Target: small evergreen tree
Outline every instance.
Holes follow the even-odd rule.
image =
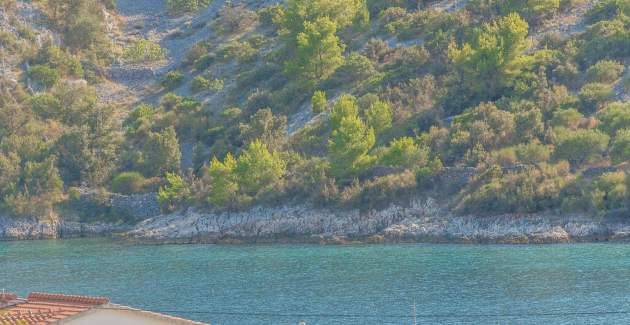
[[[373,103],[365,110],[365,114],[367,121],[368,125],[374,129],[376,135],[380,135],[390,129],[392,125],[392,114],[389,106],[386,102],[378,101]]]
[[[319,114],[327,110],[327,103],[326,92],[324,91],[316,91],[313,95],[311,101],[312,109],[313,113]]]

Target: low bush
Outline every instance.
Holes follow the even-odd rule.
[[[29,77],[33,79],[37,83],[45,87],[51,87],[55,85],[58,81],[60,77],[60,75],[58,71],[46,65],[34,65],[29,67],[27,72]]]
[[[578,96],[580,100],[581,106],[581,111],[585,113],[591,113],[596,111],[604,104],[605,100],[609,98],[613,93],[613,88],[609,85],[601,83],[590,83],[583,86],[580,90]]]
[[[206,7],[210,4],[211,0],[167,0],[166,3],[168,10],[173,13],[186,13],[198,11]]]
[[[586,75],[588,82],[607,83],[611,83],[617,80],[621,75],[624,70],[624,65],[615,61],[607,60],[601,60],[587,69]]]
[[[123,172],[118,175],[112,180],[111,185],[111,190],[116,193],[125,194],[130,194],[142,192],[146,181],[145,177],[141,174],[137,172]]]
[[[194,92],[198,92],[205,91],[209,90],[215,92],[222,90],[224,86],[223,80],[217,79],[208,79],[203,76],[197,76],[192,80],[191,85],[191,90]]]
[[[141,39],[136,41],[130,46],[125,49],[123,53],[123,57],[129,62],[134,63],[153,63],[165,59],[166,55],[166,51],[157,43],[145,39]]]
[[[181,71],[177,70],[175,70],[167,73],[161,82],[162,86],[167,89],[170,90],[174,89],[178,87],[183,83],[185,78]]]

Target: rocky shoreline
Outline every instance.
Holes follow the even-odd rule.
[[[334,244],[407,242],[422,243],[465,243],[538,244],[609,241],[630,241],[630,221],[623,216],[595,218],[583,215],[550,215],[454,216],[431,199],[424,201],[416,201],[407,206],[394,206],[378,211],[340,211],[316,208],[306,205],[292,205],[277,207],[258,207],[246,212],[232,213],[205,213],[191,210],[149,218],[135,225],[117,225],[105,223],[86,224],[74,221],[0,218],[0,240],[56,239],[80,237],[113,236],[120,239],[145,244],[183,244],[200,243],[223,244],[300,243]]]

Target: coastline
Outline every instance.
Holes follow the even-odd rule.
[[[596,217],[580,215],[535,214],[529,215],[471,216],[455,216],[432,200],[416,201],[406,206],[393,205],[385,209],[368,211],[353,210],[345,211],[321,209],[306,205],[289,205],[277,207],[257,207],[245,212],[198,212],[193,209],[149,218],[135,225],[108,224],[103,222],[88,224],[75,221],[65,221],[61,218],[48,220],[34,219],[11,219],[0,216],[0,241],[73,238],[80,237],[113,237],[118,240],[141,244],[217,244],[228,245],[251,244],[296,244],[300,243],[323,244],[421,243],[492,244],[542,244],[592,242],[621,242],[630,241],[630,222],[623,212],[616,216]]]

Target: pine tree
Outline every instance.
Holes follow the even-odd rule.
[[[375,143],[375,139],[374,130],[366,125],[357,115],[351,116],[343,117],[340,122],[338,127],[334,129],[328,142],[328,149],[333,172],[337,177],[352,176],[358,174],[367,168],[374,160],[368,153]]]
[[[392,125],[392,114],[388,103],[381,101],[377,101],[373,103],[366,109],[365,114],[367,121],[368,125],[372,127],[377,135],[381,134],[386,131],[390,129]]]

